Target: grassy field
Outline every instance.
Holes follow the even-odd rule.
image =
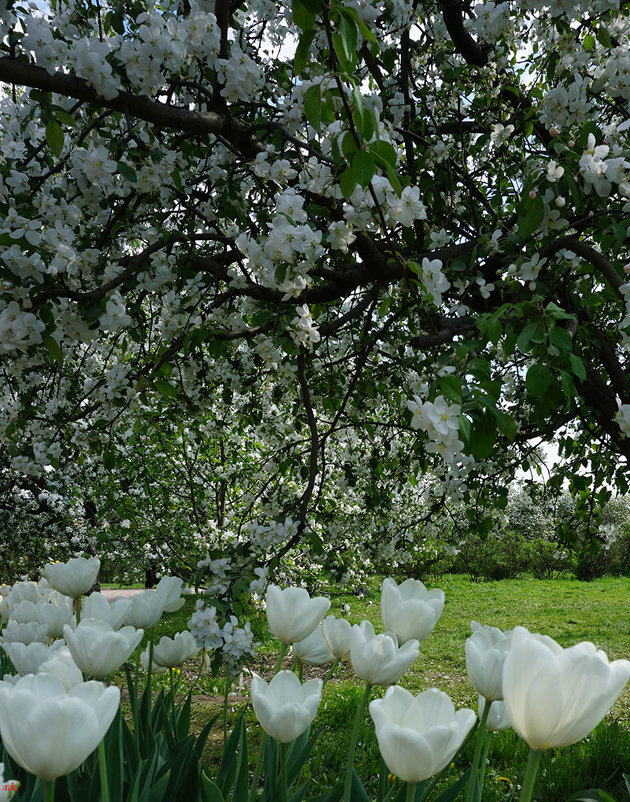
[[[630,579],[607,578],[585,583],[569,580],[509,580],[475,583],[462,576],[446,576],[426,586],[439,586],[446,592],[445,610],[434,632],[420,646],[420,657],[399,683],[415,693],[434,686],[450,694],[456,706],[476,707],[476,696],[467,679],[464,648],[472,620],[506,629],[521,625],[550,636],[566,647],[587,639],[606,651],[610,659],[630,656]],[[621,773],[630,771],[630,688],[625,689],[606,721],[593,735],[573,747],[548,752],[543,759],[535,797],[540,802],[566,800],[575,790],[598,786],[612,793],[618,801],[629,799]],[[312,794],[323,792],[342,775],[347,745],[355,711],[363,689],[350,667],[342,664],[325,689],[316,724],[325,727],[311,757]],[[507,799],[522,777],[528,749],[511,731],[494,735],[483,802]],[[332,613],[341,617],[343,604],[351,606],[347,618],[354,624],[368,617],[380,632],[380,583],[373,582],[360,597],[331,590]],[[368,786],[375,781],[381,764],[371,721],[367,718],[359,739],[356,768]],[[254,670],[270,677],[279,644],[266,633],[264,614],[251,622],[261,642]],[[218,707],[218,685],[205,681],[195,702],[194,719],[199,730]],[[184,628],[195,601],[187,598],[186,607],[160,624],[160,636]],[[216,764],[222,740],[220,732],[211,740],[206,757],[212,765]],[[232,721],[247,702],[246,680],[244,694],[235,696],[231,705]],[[258,734],[251,708],[246,717],[251,724],[253,755]],[[304,677],[324,676],[325,669],[308,669]],[[465,753],[453,771],[453,777],[468,761]]]

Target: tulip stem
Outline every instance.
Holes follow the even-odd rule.
[[[74,601],[75,601],[76,626],[78,626],[80,622],[81,599],[81,595],[75,597]]]
[[[268,736],[266,732],[262,732],[258,755],[251,786],[250,792],[248,798],[248,802],[253,802],[257,793],[258,783],[260,776],[266,748]]]
[[[520,798],[520,802],[530,802],[533,794],[536,776],[539,765],[543,752],[539,750],[530,749],[528,760],[525,773],[523,780]]]
[[[55,780],[44,781],[44,802],[54,802],[55,788]]]
[[[407,782],[406,795],[406,802],[414,802],[417,783],[413,782]]]
[[[232,687],[232,683],[228,667],[226,664],[225,669],[224,696],[223,705],[223,725],[224,745],[224,749],[227,743],[228,717],[228,703],[229,693]]]
[[[104,744],[104,739],[101,739],[98,746],[98,756],[101,787],[102,802],[110,802],[110,797],[108,780],[105,749]]]
[[[483,791],[483,788],[486,770],[488,754],[491,743],[492,737],[492,733],[493,732],[489,731],[486,738],[483,751],[481,758],[481,762],[479,770],[479,785],[480,791]]]
[[[282,642],[280,648],[276,666],[274,671],[274,675],[278,673],[281,669],[284,658],[289,648],[289,644]]]
[[[340,662],[340,658],[336,658],[336,659],[331,666],[323,681],[323,688],[327,683],[332,677],[336,669]]]
[[[359,729],[364,716],[364,711],[372,689],[372,684],[366,683],[365,691],[356,712],[354,723],[349,745],[344,787],[344,793],[343,798],[344,802],[350,802],[354,759],[354,755],[358,738]]]
[[[281,776],[282,802],[288,802],[287,768],[287,753],[288,743],[280,743],[280,754]]]
[[[480,721],[475,748],[473,760],[471,767],[467,789],[466,798],[466,802],[473,802],[476,787],[479,786],[479,796],[480,798],[482,789],[479,776],[479,770],[481,753],[487,732],[486,725],[491,706],[491,702],[486,699]]]

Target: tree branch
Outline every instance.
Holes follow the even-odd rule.
[[[105,108],[115,110],[163,128],[200,134],[211,134],[223,138],[229,142],[245,157],[251,159],[265,150],[264,145],[254,137],[226,111],[220,112],[201,112],[146,99],[125,91],[120,91],[115,98],[107,100],[98,94],[85,80],[74,75],[58,72],[51,75],[46,69],[17,59],[0,58],[0,81],[25,86],[74,98]]]
[[[463,23],[461,2],[457,0],[441,0],[443,20],[457,52],[470,64],[481,67],[486,66],[488,62],[487,48],[477,43],[465,28]]]

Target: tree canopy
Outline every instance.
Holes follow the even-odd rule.
[[[492,509],[506,505],[508,480],[544,440],[559,437],[558,489],[567,477],[587,525],[596,532],[613,487],[626,493],[630,426],[629,345],[630,64],[628,4],[617,0],[464,3],[456,0],[293,0],[291,6],[266,0],[164,0],[54,0],[50,5],[4,1],[1,21],[0,242],[0,503],[5,531],[22,533],[2,545],[3,561],[42,560],[56,550],[98,549],[102,540],[117,562],[170,561],[194,569],[201,553],[218,591],[254,586],[281,557],[348,576],[378,553],[396,561],[418,546],[419,528],[449,515],[450,503],[466,502],[468,530],[483,534],[492,527]]]

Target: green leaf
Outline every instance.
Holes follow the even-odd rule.
[[[294,60],[294,74],[299,75],[304,69],[309,59],[311,46],[316,33],[315,29],[305,31],[301,34],[298,43]]]
[[[124,162],[120,161],[117,164],[119,174],[132,183],[136,183],[137,179],[137,176],[134,170],[128,165]]]
[[[569,331],[559,326],[555,326],[549,333],[549,339],[552,344],[561,350],[570,351],[572,350],[572,343],[573,343],[571,335]]]
[[[66,110],[61,107],[57,106],[53,106],[52,108],[58,121],[59,121],[70,127],[76,127],[76,122],[72,116]]]
[[[111,451],[107,451],[103,453],[103,464],[105,468],[109,470],[113,469],[116,465],[117,461],[115,453]]]
[[[607,49],[611,49],[613,45],[610,34],[606,28],[601,25],[597,30],[596,36],[601,45]]]
[[[526,378],[526,387],[527,393],[537,400],[543,399],[553,379],[550,369],[546,365],[536,364],[532,364],[528,370]]]
[[[585,50],[589,52],[593,50],[595,45],[595,39],[592,34],[587,34],[583,40],[583,45]]]
[[[375,172],[375,166],[372,157],[365,150],[359,150],[353,155],[351,166],[352,172],[357,182],[364,189],[368,186]]]
[[[496,346],[503,332],[502,324],[498,318],[494,316],[489,322],[487,332],[488,339]]]
[[[458,404],[461,404],[462,398],[462,382],[460,378],[453,374],[448,374],[438,378],[438,383],[441,393],[447,398]]]
[[[400,197],[402,192],[402,186],[393,168],[387,162],[386,167],[387,176],[390,183],[397,196]]]
[[[348,200],[350,199],[357,183],[352,169],[349,167],[345,169],[340,178],[339,183],[343,196]]]
[[[587,789],[587,790],[576,792],[567,799],[567,802],[616,802],[616,799],[605,791],[598,789]]]
[[[315,130],[319,131],[321,126],[321,120],[322,104],[320,87],[318,84],[312,86],[305,92],[304,99],[304,110],[306,118]]]
[[[527,353],[529,349],[529,346],[532,340],[538,333],[541,321],[535,321],[530,323],[521,331],[516,340],[516,347],[523,353]]]
[[[50,149],[56,156],[60,156],[62,152],[64,144],[64,134],[62,129],[58,122],[54,119],[51,119],[46,126],[45,137],[46,137],[46,141]]]
[[[63,353],[58,343],[51,335],[44,331],[41,336],[43,344],[54,359],[58,363],[59,367],[62,367],[64,358]]]
[[[344,15],[339,19],[339,32],[332,35],[334,49],[341,66],[349,72],[355,68],[357,56],[357,29],[353,19]]]
[[[578,377],[583,382],[586,378],[586,370],[583,362],[581,358],[575,354],[571,353],[569,356],[569,361],[571,369],[574,375]]]
[[[526,238],[532,234],[538,229],[544,218],[544,203],[540,194],[537,191],[533,198],[529,196],[529,192],[527,190],[522,198],[517,211],[518,215],[518,227],[521,237]]]
[[[373,155],[378,155],[384,159],[392,168],[395,168],[397,164],[397,153],[395,148],[388,142],[378,140],[375,142],[370,144],[369,149]]]
[[[302,3],[297,0],[293,0],[292,5],[292,15],[295,23],[302,31],[309,31],[313,29],[315,25],[315,20],[316,14],[310,10]]]
[[[340,9],[343,16],[351,17],[358,26],[360,32],[366,40],[373,44],[377,44],[377,40],[372,32],[365,23],[359,16],[358,12],[355,8],[343,7]]]
[[[458,797],[461,792],[467,785],[470,772],[470,768],[435,799],[435,802],[454,802]],[[478,789],[478,784],[475,788]]]
[[[497,424],[496,419],[491,413],[483,412],[480,416],[478,415],[471,425],[470,440],[469,446],[475,459],[482,460],[488,457],[492,451],[496,441],[496,436]]]
[[[162,379],[158,379],[154,382],[154,386],[163,396],[173,398],[177,397],[178,391],[176,387],[167,381]]]

